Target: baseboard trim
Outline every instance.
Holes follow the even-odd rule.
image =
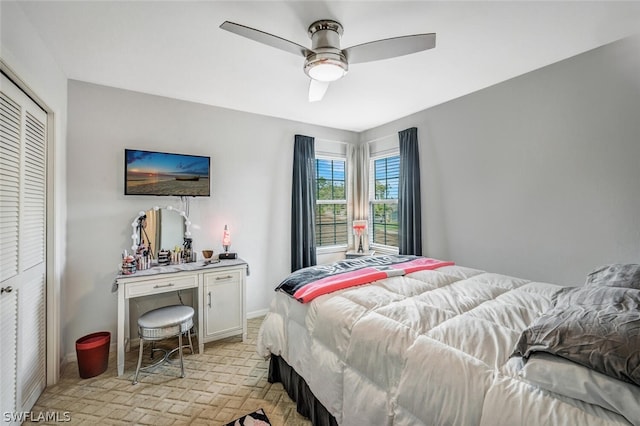
[[[77,362],[77,353],[74,351],[63,356],[61,368],[63,368],[70,363]],[[267,307],[266,309],[257,310],[252,312],[247,312],[247,319],[252,319],[262,317],[266,315],[270,311]],[[117,342],[112,338],[110,343],[109,354],[117,352]],[[139,340],[138,338],[131,338],[130,343],[132,347],[137,347]]]
[[[264,309],[263,309],[247,313],[247,319],[252,319],[264,316],[270,311],[268,310],[270,309],[266,308]]]

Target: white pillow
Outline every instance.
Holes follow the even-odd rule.
[[[542,352],[538,352],[530,356],[520,372],[522,378],[546,390],[572,398],[600,406],[606,409],[620,414],[634,425],[640,425],[640,386],[622,381],[603,374],[563,358]]]

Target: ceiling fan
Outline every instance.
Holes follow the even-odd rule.
[[[220,28],[250,39],[305,58],[304,71],[310,78],[309,97],[310,102],[321,100],[331,82],[342,78],[347,72],[350,64],[354,64],[386,59],[427,50],[435,47],[436,33],[431,33],[410,35],[396,37],[369,42],[343,49],[340,48],[340,39],[343,33],[343,26],[334,20],[324,19],[312,23],[308,29],[308,34],[312,41],[311,49],[274,35],[243,25],[227,21],[221,24]]]

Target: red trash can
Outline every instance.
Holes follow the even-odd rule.
[[[108,363],[110,340],[110,332],[97,332],[82,337],[76,340],[76,351],[78,362],[79,374],[81,378],[90,378],[102,374],[108,367]]]

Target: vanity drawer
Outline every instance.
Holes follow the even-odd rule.
[[[127,283],[125,287],[125,298],[130,298],[184,289],[198,287],[198,279],[196,275],[189,276],[179,277],[158,278],[151,280]]]
[[[211,280],[207,282],[221,283],[232,282],[240,282],[242,274],[242,271],[238,270],[231,270],[233,271],[228,271],[212,272],[205,274],[206,280]]]

